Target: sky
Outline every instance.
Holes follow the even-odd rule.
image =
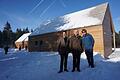
[[[120,0],[0,0],[0,30],[4,30],[3,29],[7,21],[11,24],[12,30],[14,31],[18,28],[24,28],[28,27],[30,29],[34,29],[38,27],[41,23],[45,21],[56,17],[65,15],[66,14],[78,11],[91,7],[107,2],[109,3],[112,16],[114,25],[116,32],[120,31],[120,9],[119,11],[120,4]]]

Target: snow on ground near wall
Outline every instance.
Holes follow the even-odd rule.
[[[115,48],[115,51],[120,51],[120,48]],[[114,50],[114,48],[111,49]]]
[[[120,75],[119,77],[120,71],[120,55],[118,55],[120,52],[120,51],[118,52],[113,53],[110,57],[110,59],[106,60],[101,57],[96,51],[94,54],[95,64],[95,68],[92,69],[88,67],[88,66],[85,54],[83,53],[82,52],[81,61],[81,65],[80,63],[81,68],[81,72],[71,72],[72,68],[72,56],[73,55],[69,54],[68,61],[68,68],[69,72],[64,72],[59,74],[57,73],[59,69],[59,58],[60,60],[58,53],[52,52],[34,52],[30,53],[25,51],[20,51],[16,50],[12,52],[9,52],[8,55],[4,55],[0,48],[0,80],[120,80]],[[12,51],[11,49],[10,51]]]

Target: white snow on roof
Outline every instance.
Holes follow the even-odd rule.
[[[27,38],[23,41],[28,41],[28,36]]]
[[[59,17],[55,18],[56,19],[49,20],[44,23],[42,23],[37,29],[36,27],[35,31],[29,36],[36,35],[47,33],[59,31],[71,29],[76,28],[88,26],[102,24],[105,13],[108,3],[106,3],[93,7],[83,10],[69,14]]]
[[[67,30],[68,29],[82,27],[92,25],[100,24],[101,21],[99,19],[89,16],[90,12],[91,11],[97,7],[92,7],[92,8],[80,11],[70,14],[64,16],[64,18],[67,19],[65,20],[69,22],[65,24],[65,25],[57,27],[56,30],[59,30],[57,31],[62,30]]]
[[[26,33],[22,35],[19,39],[14,42],[16,43],[17,42],[28,41],[28,36],[32,33]]]

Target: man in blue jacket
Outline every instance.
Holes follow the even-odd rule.
[[[94,68],[94,63],[93,54],[94,40],[94,39],[91,34],[87,33],[87,30],[86,29],[82,29],[82,41],[83,47],[85,51],[85,55],[86,54],[89,66],[89,67]]]

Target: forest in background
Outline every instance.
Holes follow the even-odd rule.
[[[8,46],[14,48],[15,48],[15,41],[21,36],[25,33],[33,32],[33,30],[32,28],[30,32],[28,28],[29,27],[23,28],[25,29],[17,28],[16,31],[13,32],[11,25],[9,22],[6,22],[5,26],[2,27],[4,27],[2,32],[1,30],[0,33],[0,48],[2,48],[6,46]]]

